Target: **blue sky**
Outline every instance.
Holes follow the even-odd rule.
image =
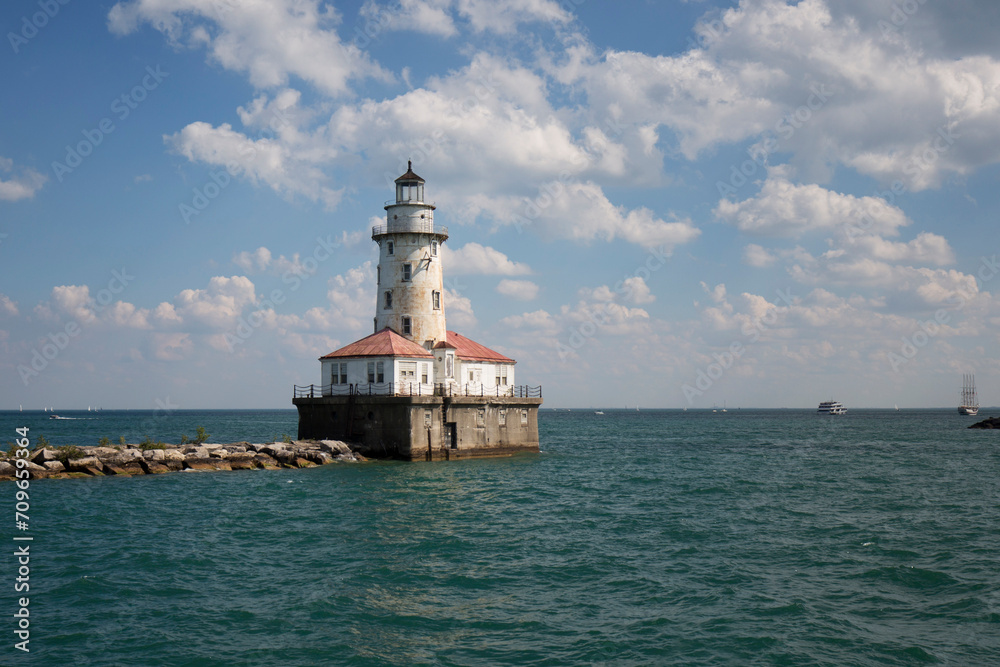
[[[314,0],[133,0],[116,3],[9,1],[0,10],[3,94],[0,168],[0,408],[290,407],[291,386],[319,381],[319,356],[372,332],[376,257],[369,231],[409,157],[451,233],[444,258],[449,327],[518,359],[518,382],[543,385],[549,407],[810,407],[831,396],[856,407],[954,406],[963,373],[976,372],[983,404],[995,406],[1000,388],[1000,305],[997,300],[1000,133],[1000,8],[982,0],[951,6],[883,1],[599,2],[592,0],[412,0],[321,3]]]

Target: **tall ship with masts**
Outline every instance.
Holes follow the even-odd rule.
[[[979,410],[979,404],[975,384],[975,379],[974,374],[965,374],[963,377],[963,386],[961,394],[961,402],[958,408],[959,414],[973,416],[977,415]]]

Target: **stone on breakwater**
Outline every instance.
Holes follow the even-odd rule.
[[[37,451],[29,460],[34,463],[41,465],[43,465],[48,461],[58,460],[58,454],[55,450],[48,448],[44,448]]]
[[[261,468],[270,469],[275,469],[280,467],[277,460],[265,453],[259,453],[254,456],[254,460],[258,463]]]
[[[971,429],[1000,429],[1000,418],[996,417],[991,417],[976,423],[968,427]]]
[[[232,469],[228,462],[222,459],[205,457],[206,458],[188,458],[184,460],[184,469],[201,470],[230,470]]]

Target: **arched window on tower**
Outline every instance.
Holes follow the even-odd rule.
[[[393,255],[394,253],[394,244],[392,240],[388,240],[387,243],[387,255]]]
[[[384,309],[392,309],[392,293],[390,289],[389,291],[385,291],[384,296]]]

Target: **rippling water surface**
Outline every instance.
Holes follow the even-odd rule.
[[[1000,664],[1000,432],[966,430],[972,420],[944,411],[855,411],[844,417],[820,417],[809,411],[608,411],[602,416],[589,411],[542,411],[542,455],[430,464],[381,463],[332,465],[313,469],[40,481],[32,483],[32,653],[27,659],[0,648],[4,664],[87,665],[382,665],[741,664],[832,665]],[[294,430],[294,411],[252,413],[216,412],[156,421],[163,434],[204,425],[216,440],[261,440]],[[135,418],[104,413],[106,429],[113,440]],[[72,421],[50,431],[49,441],[72,441]],[[7,413],[0,416],[5,434],[21,416]]]

